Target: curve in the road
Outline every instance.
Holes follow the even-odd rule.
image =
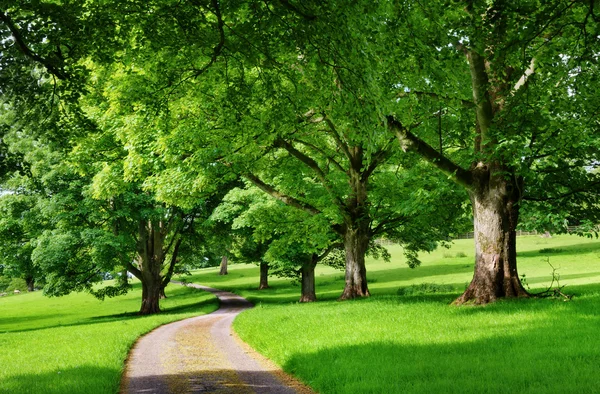
[[[121,393],[128,394],[207,393],[312,393],[310,389],[284,373],[269,361],[242,342],[232,332],[232,321],[242,311],[252,307],[251,303],[235,294],[199,285],[187,285],[214,293],[220,299],[220,308],[213,313],[168,324],[160,327],[139,339],[130,352],[121,384]]]

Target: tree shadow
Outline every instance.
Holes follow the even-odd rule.
[[[541,247],[537,250],[518,251],[517,258],[522,257],[558,257],[562,255],[569,255],[574,254],[596,252],[600,252],[600,244],[596,243],[580,243],[582,244],[577,244],[553,247],[552,245],[538,245]],[[547,253],[540,253],[539,251],[545,249],[550,250],[554,250],[557,252]]]
[[[404,343],[388,341],[377,341],[362,344],[339,346],[325,346],[317,351],[293,355],[284,365],[284,370],[294,373],[318,392],[325,393],[537,393],[564,392],[577,393],[594,392],[600,385],[600,376],[597,372],[600,356],[597,351],[600,346],[600,340],[589,323],[587,330],[574,336],[567,332],[557,336],[555,327],[548,325],[526,330],[474,340],[458,336],[455,342]],[[585,335],[590,335],[591,340],[584,347],[580,344]]]
[[[117,321],[142,319],[152,315],[141,315],[137,312],[129,312],[111,315],[106,315],[89,317],[76,322],[64,324],[50,324],[33,328],[19,329],[9,329],[2,331],[15,333],[22,332],[28,332],[61,327],[71,327],[84,326]],[[209,305],[218,303],[216,297],[199,302],[194,302],[164,309],[161,311],[161,315],[169,315],[190,312]],[[9,323],[13,324],[18,323],[11,318]],[[40,319],[46,319],[48,315],[40,316]],[[28,317],[26,321],[30,321]]]
[[[305,387],[297,382],[289,381],[283,382],[272,373],[266,371],[250,370],[218,369],[199,369],[195,371],[172,374],[152,375],[123,379],[120,392],[130,394],[155,393],[221,393],[226,394],[249,393],[296,393],[289,386],[297,388],[304,387],[304,392],[308,392]]]
[[[118,390],[121,371],[117,368],[110,368],[86,365],[73,368],[57,369],[49,372],[45,372],[25,374],[17,374],[5,377],[0,384],[0,393],[31,393],[62,394],[66,393],[75,394],[104,393],[114,393]]]

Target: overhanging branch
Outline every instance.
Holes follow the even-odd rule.
[[[292,197],[284,194],[280,192],[273,187],[265,183],[261,179],[254,175],[246,172],[243,176],[252,182],[257,187],[278,200],[290,206],[306,212],[312,215],[316,215],[321,213],[319,210],[306,203]]]
[[[61,80],[65,80],[69,78],[68,74],[50,60],[42,57],[30,49],[27,45],[21,33],[10,17],[4,12],[0,11],[0,20],[3,21],[10,31],[20,51],[27,57],[42,65],[52,74]],[[58,54],[56,58],[61,59]]]
[[[473,181],[471,172],[462,168],[450,160],[435,149],[412,133],[409,129],[404,126],[392,116],[388,116],[387,120],[389,129],[395,134],[399,141],[402,149],[405,151],[413,151],[448,175],[457,183],[469,189],[470,189]]]

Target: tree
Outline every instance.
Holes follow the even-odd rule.
[[[35,245],[36,238],[43,227],[40,212],[35,211],[36,197],[20,194],[11,193],[0,196],[0,240],[0,257],[2,255],[3,275],[8,277],[25,279],[28,291],[34,291],[37,280],[42,279],[41,273],[31,260],[31,253]]]
[[[314,217],[278,201],[269,198],[258,189],[248,184],[245,189],[234,188],[226,195],[221,204],[212,215],[212,220],[231,223],[232,231],[236,240],[233,244],[232,255],[239,261],[258,262],[261,267],[266,266],[273,269],[275,275],[301,280],[301,293],[300,302],[309,302],[316,301],[314,270],[318,262],[328,255],[332,248],[340,245],[337,235],[330,230],[329,224],[320,217]],[[263,280],[261,273],[261,285]]]
[[[521,207],[529,202],[552,201],[552,206],[584,207],[589,215],[597,215],[590,202],[598,200],[599,178],[585,168],[597,164],[599,129],[592,119],[599,100],[591,98],[592,80],[598,76],[597,62],[593,61],[592,42],[598,41],[592,32],[598,28],[593,2],[588,5],[575,2],[561,2],[542,5],[523,2],[516,3],[496,2],[471,2],[463,9],[452,9],[442,14],[446,21],[436,18],[434,8],[421,10],[424,14],[439,23],[449,39],[445,42],[437,41],[437,48],[446,48],[429,54],[429,59],[440,58],[434,66],[448,66],[447,72],[440,75],[430,71],[431,84],[425,92],[414,86],[403,86],[405,96],[435,97],[433,104],[445,108],[453,103],[461,108],[459,116],[472,124],[460,138],[465,142],[470,138],[472,143],[459,150],[449,149],[444,151],[433,148],[426,132],[419,136],[420,130],[434,125],[420,119],[404,121],[395,116],[388,117],[389,129],[395,133],[403,149],[416,152],[449,176],[468,191],[473,208],[476,248],[475,274],[470,286],[456,302],[488,303],[500,297],[528,297],[518,277],[516,255],[516,233]],[[472,95],[471,101],[459,90],[445,88],[443,81],[458,69],[469,76]],[[454,55],[466,60],[458,68]],[[462,105],[449,97],[461,99],[467,105]]]

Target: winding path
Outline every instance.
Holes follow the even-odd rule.
[[[240,340],[232,331],[231,326],[234,319],[241,311],[252,307],[251,303],[236,294],[190,283],[190,286],[211,292],[220,299],[220,308],[213,313],[167,324],[156,329],[138,340],[130,352],[121,384],[121,394],[154,393],[158,394],[177,393],[274,393],[280,394],[313,393],[308,388],[292,378]]]

